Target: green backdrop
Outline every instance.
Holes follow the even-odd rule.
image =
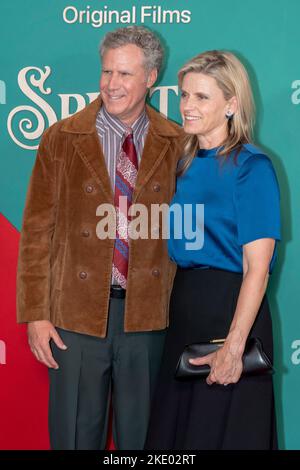
[[[1,42],[0,77],[0,211],[19,231],[21,223],[26,191],[38,144],[43,126],[48,127],[50,123],[74,111],[95,96],[98,91],[99,70],[98,43],[107,31],[133,22],[150,27],[163,37],[167,51],[166,67],[151,98],[151,103],[180,123],[176,90],[178,68],[188,59],[200,52],[210,49],[227,49],[237,54],[248,67],[254,90],[257,109],[256,142],[268,152],[276,168],[281,188],[283,239],[280,244],[278,261],[269,286],[269,296],[272,309],[275,335],[276,367],[275,381],[280,443],[281,448],[300,449],[300,437],[297,431],[300,415],[298,400],[300,385],[300,325],[299,316],[300,296],[298,268],[299,256],[299,195],[300,159],[298,141],[300,114],[300,63],[298,51],[300,40],[299,18],[300,14],[300,0],[188,0],[143,1],[99,0],[66,2],[66,0],[0,0],[0,36]],[[99,25],[102,14],[104,25]],[[135,17],[130,15],[135,7]]]

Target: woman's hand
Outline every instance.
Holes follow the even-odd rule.
[[[254,322],[266,289],[269,275],[269,266],[273,255],[275,243],[274,239],[265,238],[256,240],[243,246],[243,281],[241,287],[233,320],[231,324],[229,333],[224,344],[220,349],[213,353],[201,358],[190,359],[190,363],[194,365],[203,365],[208,364],[211,369],[210,373],[206,380],[209,385],[216,383],[226,385],[230,383],[236,383],[240,379],[243,367],[242,360],[246,340]]]
[[[231,383],[237,383],[241,376],[243,368],[242,356],[243,354],[245,345],[241,338],[240,339],[234,338],[233,332],[228,334],[228,336],[223,346],[213,353],[203,357],[192,359],[190,359],[190,363],[194,365],[203,365],[207,364],[210,366],[211,370],[206,380],[208,385],[215,383],[222,385],[227,385]]]

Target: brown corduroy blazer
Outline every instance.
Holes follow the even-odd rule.
[[[102,337],[106,336],[114,243],[113,239],[99,239],[96,233],[96,226],[100,219],[96,214],[97,207],[104,203],[114,204],[113,191],[95,125],[97,112],[102,104],[100,97],[81,111],[51,126],[44,134],[39,147],[28,190],[23,219],[19,251],[17,278],[17,315],[19,323],[45,319],[50,320],[55,326],[73,331]],[[161,239],[130,239],[129,264],[125,310],[125,332],[132,332],[164,329],[168,324],[169,298],[176,267],[168,258],[167,241]],[[133,202],[144,204],[148,209],[153,204],[169,203],[173,195],[175,188],[177,162],[181,154],[181,128],[174,123],[167,120],[147,105],[146,109],[150,124],[138,173]]]

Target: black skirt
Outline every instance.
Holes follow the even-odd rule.
[[[234,314],[242,280],[242,275],[226,271],[211,269],[178,269],[176,275],[170,303],[170,326],[167,334],[162,363],[152,409],[145,449],[177,450],[258,449],[277,449],[277,439],[272,375],[262,376],[242,377],[237,384],[230,384],[226,387],[216,384],[209,386],[203,378],[180,381],[174,378],[177,361],[186,344],[218,338],[226,338]],[[260,337],[267,355],[273,360],[272,324],[267,300],[265,296],[249,336]]]

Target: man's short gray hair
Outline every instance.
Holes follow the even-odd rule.
[[[100,55],[102,59],[104,54],[109,49],[115,49],[129,44],[133,44],[142,49],[145,57],[145,67],[148,72],[153,69],[155,69],[159,72],[162,66],[164,51],[161,42],[157,36],[147,28],[139,26],[131,26],[117,29],[106,34],[100,44]]]

